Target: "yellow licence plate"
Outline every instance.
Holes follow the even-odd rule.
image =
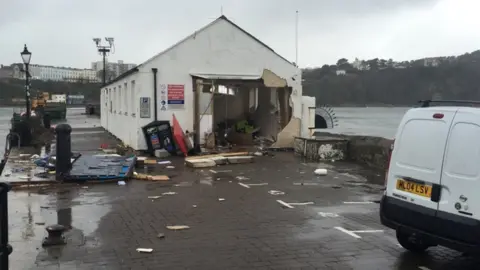
[[[408,181],[401,179],[397,179],[396,188],[396,189],[421,196],[429,198],[431,197],[432,187],[428,185],[424,185],[409,181]]]

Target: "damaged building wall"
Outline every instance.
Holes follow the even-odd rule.
[[[257,92],[258,98],[258,104],[257,108],[253,114],[252,118],[256,126],[260,127],[259,135],[270,139],[273,138],[276,140],[279,130],[278,117],[278,109],[276,99],[276,89],[273,89],[265,87],[260,87]]]

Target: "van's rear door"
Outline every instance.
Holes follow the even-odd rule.
[[[480,202],[480,109],[476,108],[460,108],[454,118],[447,144],[444,163],[441,183],[443,187],[439,207],[438,215],[450,220],[459,226],[464,225],[465,229],[470,233],[470,238],[475,239],[476,243],[480,243],[480,233],[473,235],[471,230],[472,224],[476,224],[477,228],[476,233],[480,227]],[[473,219],[478,221],[473,223]]]
[[[440,187],[443,160],[447,139],[452,122],[458,108],[452,107],[431,107],[429,108],[419,108],[408,110],[401,122],[397,132],[387,178],[387,196],[395,198],[407,202],[408,207],[416,208],[423,215],[429,215],[433,218],[436,214],[438,207],[438,198],[435,198],[436,193]],[[410,218],[415,219],[412,215]]]

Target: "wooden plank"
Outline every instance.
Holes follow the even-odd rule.
[[[221,157],[238,156],[245,156],[249,155],[249,152],[228,152],[224,153],[215,154],[207,155],[192,156],[184,159],[186,160],[201,159],[205,159],[217,157]]]

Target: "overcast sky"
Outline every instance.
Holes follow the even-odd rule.
[[[25,42],[32,53],[32,63],[47,65],[89,68],[90,62],[100,60],[92,38],[110,36],[115,37],[116,52],[108,58],[114,61],[121,59],[129,63],[139,64],[220,16],[222,5],[224,15],[267,44],[289,60],[295,61],[295,10],[299,10],[299,66],[311,67],[334,63],[342,57],[352,60],[356,57],[363,59],[379,58],[405,60],[444,55],[456,55],[480,49],[480,0],[205,0],[201,1],[183,0],[4,0],[0,6],[0,63],[5,64],[21,61],[20,53]]]

